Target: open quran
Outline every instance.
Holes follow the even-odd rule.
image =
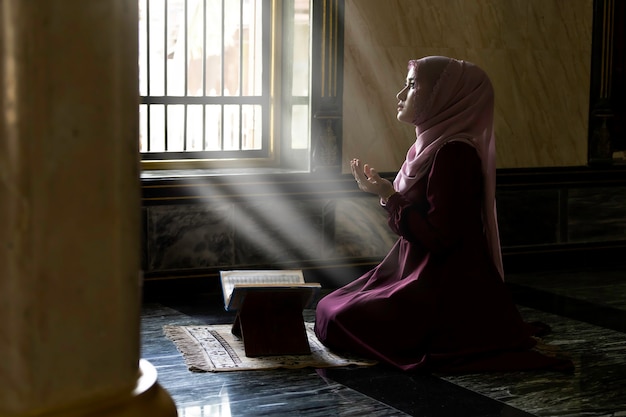
[[[302,310],[312,304],[321,288],[320,283],[306,283],[301,270],[236,270],[220,272],[225,310],[237,312],[232,328],[232,334],[243,339],[246,355],[252,357],[269,355],[310,354],[310,349],[303,319]]]
[[[306,308],[311,304],[321,288],[320,283],[306,283],[303,274],[301,270],[233,270],[229,271],[220,271],[220,275],[225,309],[228,311],[234,311],[239,309],[243,299],[247,293],[251,291],[260,292],[295,292],[301,295],[303,302],[302,308]]]

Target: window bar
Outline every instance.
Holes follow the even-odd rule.
[[[263,30],[261,35],[262,39],[262,52],[259,58],[262,62],[262,68],[264,69],[262,73],[262,81],[261,85],[263,102],[268,110],[271,103],[271,80],[270,78],[271,64],[270,60],[264,59],[265,53],[269,53],[271,50],[271,30]],[[261,140],[263,149],[269,149],[270,117],[269,110],[262,113],[262,135]],[[262,28],[270,28],[272,24],[271,5],[269,2],[262,2]]]
[[[184,41],[185,49],[184,72],[185,75],[184,80],[184,96],[188,96],[188,70],[189,50],[189,46],[188,42],[189,36],[188,5],[188,0],[184,0]]]
[[[201,66],[202,70],[202,94],[205,98],[207,94],[206,64],[207,58],[207,44],[206,40],[207,36],[207,18],[206,1],[208,0],[203,0],[203,6],[202,10],[203,16],[203,26],[202,33],[203,37],[202,56],[202,62]],[[207,149],[206,127],[206,104],[202,106],[202,149],[205,150]]]
[[[188,33],[189,28],[188,23],[188,0],[184,0],[184,42],[185,48],[184,57],[185,55],[184,64],[184,96],[187,97],[188,95],[188,60],[189,56]],[[188,145],[187,141],[188,123],[188,104],[184,104],[183,121],[183,151],[187,151],[187,147]]]
[[[164,96],[168,96],[167,82],[168,70],[167,72],[168,46],[168,17],[169,19],[168,10],[168,0],[164,0],[164,43],[163,47],[164,61],[163,63],[164,67],[164,86],[163,84],[164,92]],[[168,152],[168,104],[165,104],[164,107],[164,150]]]
[[[243,68],[243,9],[244,7],[243,0],[240,0],[239,32],[239,78],[239,84],[238,88],[240,98],[243,94],[243,77],[244,73]],[[239,128],[238,149],[243,150],[243,110],[243,105],[240,104],[238,107],[239,111]]]
[[[225,0],[222,0],[222,4],[221,27],[221,86],[221,97],[224,98],[225,88],[225,73],[224,69],[225,65],[225,6]],[[224,151],[224,131],[225,133],[224,124],[224,104],[221,104],[221,114],[220,137],[220,144],[219,148]]]
[[[146,20],[146,42],[147,58],[145,63],[146,67],[146,76],[147,74],[146,87],[147,91],[146,92],[147,96],[150,96],[150,88],[151,84],[150,71],[150,61],[149,57],[150,45],[150,2],[147,0],[145,0]],[[146,104],[146,116],[147,124],[146,139],[147,143],[146,145],[148,153],[151,149],[151,104]]]

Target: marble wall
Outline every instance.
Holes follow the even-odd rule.
[[[332,265],[353,266],[368,260],[375,262],[383,258],[398,238],[388,227],[386,213],[379,205],[378,199],[372,196],[308,199],[287,199],[277,196],[269,200],[201,202],[189,204],[171,204],[144,207],[146,225],[144,239],[144,266],[148,280],[156,274],[178,276],[201,274],[221,269],[280,268],[323,268]],[[498,195],[498,213],[501,243],[506,256],[506,251],[533,247],[537,249],[562,244],[587,244],[591,242],[626,242],[626,186],[606,187],[562,187],[499,190]],[[348,271],[347,275],[329,276],[330,285],[344,284],[359,275]]]
[[[577,167],[587,165],[587,133],[593,0],[345,0],[344,86],[343,95],[343,173],[349,173],[348,160],[357,156],[383,172],[396,172],[414,138],[414,128],[396,121],[396,93],[404,84],[407,60],[427,55],[442,54],[472,61],[482,66],[491,76],[496,93],[496,127],[499,168]],[[397,238],[390,232],[376,198],[367,198],[329,183],[311,194],[302,191],[304,184],[254,200],[244,189],[234,199],[213,197],[210,201],[194,200],[181,191],[189,200],[179,204],[160,193],[145,200],[144,266],[147,278],[201,274],[218,269],[261,267],[353,266],[368,259],[381,259]],[[579,178],[582,185],[558,175],[556,182],[547,178],[545,185],[538,179],[498,189],[498,209],[503,249],[543,248],[565,244],[583,245],[592,242],[617,242],[626,240],[626,203],[623,182],[595,182],[595,176]]]
[[[281,200],[277,198],[270,201],[242,202],[224,202],[200,204],[162,205],[144,208],[145,228],[144,269],[149,280],[153,273],[184,275],[192,271],[204,271],[219,269],[281,268],[286,269],[294,267],[301,269],[308,264],[312,266],[336,263],[348,264],[359,258],[382,258],[392,246],[397,238],[387,226],[385,213],[375,197],[304,200]],[[356,276],[338,277],[345,284]]]
[[[456,0],[345,0],[345,37],[343,119],[343,172],[349,172],[348,160],[358,157],[370,163],[380,171],[396,171],[414,138],[414,128],[396,121],[396,93],[404,84],[407,60],[429,55],[446,55],[474,62],[484,68],[492,79],[496,95],[496,123],[498,168],[575,166],[587,164],[587,147],[593,0],[492,0],[478,1]]]

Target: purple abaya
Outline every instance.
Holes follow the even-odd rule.
[[[382,361],[407,371],[418,370],[468,371],[511,370],[547,368],[570,369],[572,362],[545,356],[532,349],[536,342],[533,336],[533,327],[524,322],[514,304],[488,250],[481,217],[482,191],[481,162],[474,148],[462,142],[449,142],[438,151],[429,174],[404,193],[395,193],[386,204],[389,227],[400,236],[398,241],[379,265],[356,280],[321,299],[317,306],[315,330],[318,338],[331,349],[359,354]]]

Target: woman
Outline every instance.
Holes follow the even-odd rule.
[[[352,172],[361,190],[378,195],[382,206],[388,211],[388,225],[400,238],[378,266],[356,280],[321,299],[317,306],[315,330],[318,338],[331,349],[347,351],[380,360],[404,370],[475,371],[536,369],[540,368],[571,369],[572,362],[542,355],[536,350],[533,335],[538,328],[524,323],[504,285],[495,206],[495,148],[493,130],[494,97],[491,82],[483,70],[471,63],[445,57],[433,56],[409,62],[406,84],[398,94],[398,121],[415,124],[417,137],[393,183],[380,177],[374,169],[357,159],[351,161]]]

